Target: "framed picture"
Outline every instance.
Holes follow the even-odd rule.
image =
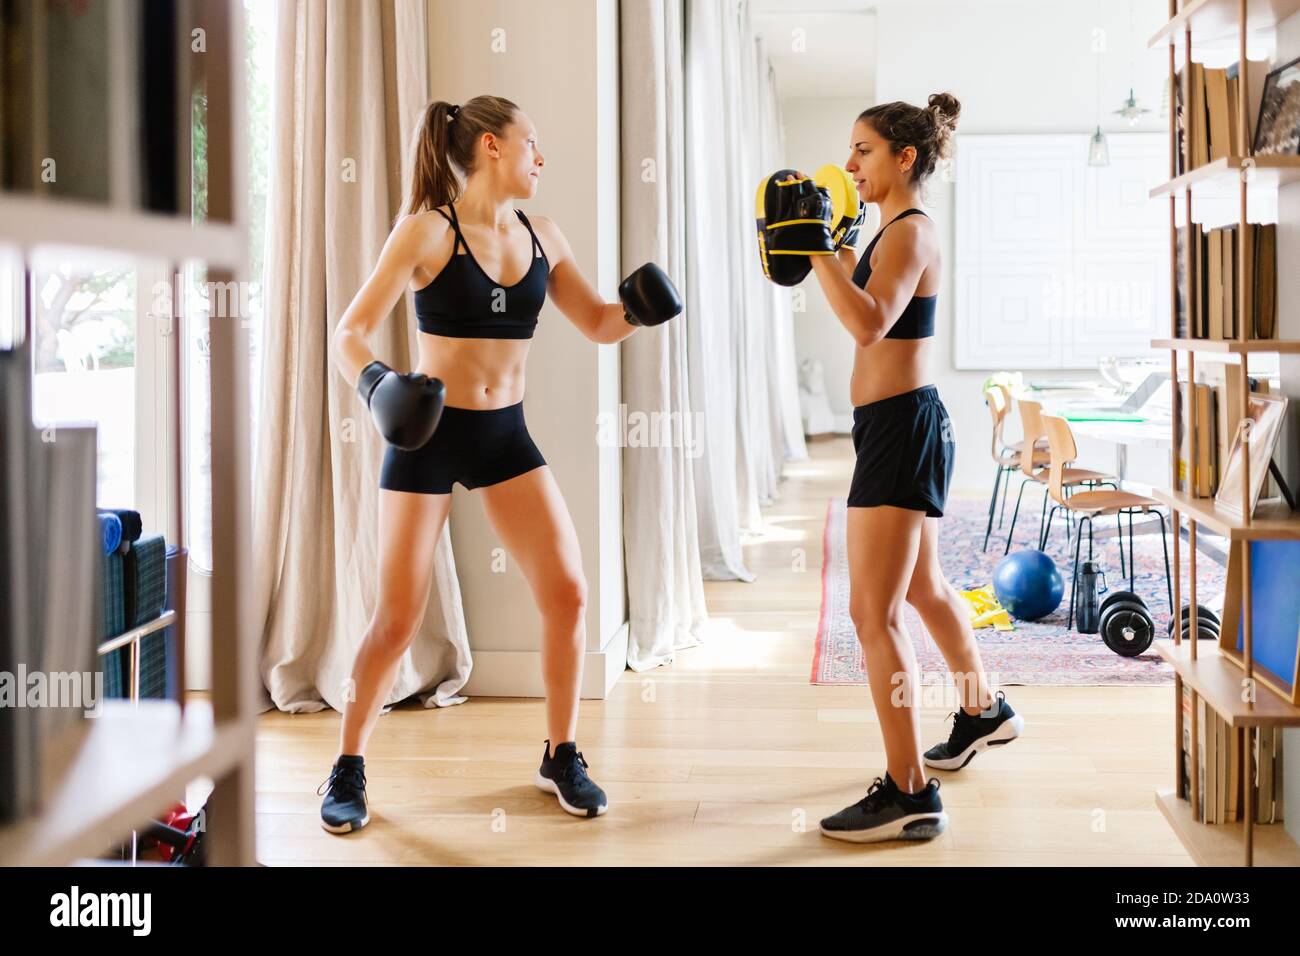
[[[1250,507],[1252,516],[1268,473],[1268,467],[1279,436],[1288,401],[1285,395],[1251,393],[1249,397],[1250,441]],[[1241,515],[1242,488],[1243,479],[1241,433],[1239,428],[1234,434],[1227,464],[1220,487],[1215,497],[1217,506],[1236,515]]]
[[[1269,73],[1265,83],[1259,118],[1256,128],[1253,149],[1254,155],[1294,155],[1300,152],[1300,57]]]

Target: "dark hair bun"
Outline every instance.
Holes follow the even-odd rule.
[[[951,155],[952,138],[960,112],[960,103],[950,92],[931,94],[927,107],[920,107],[899,101],[878,104],[863,111],[857,119],[870,125],[879,135],[890,143],[892,152],[896,154],[906,147],[913,147],[917,153],[912,168],[911,179],[915,184],[924,181],[934,170],[938,161]]]
[[[950,156],[952,136],[956,128],[961,109],[959,101],[950,92],[934,93],[928,99],[929,111],[933,116],[936,133],[935,138],[935,153],[940,159]]]

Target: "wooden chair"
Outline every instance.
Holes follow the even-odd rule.
[[[1004,552],[1009,553],[1021,501],[1026,484],[1032,481],[1044,487],[1038,539],[1038,550],[1044,549],[1047,543],[1045,519],[1049,495],[1047,486],[1049,469],[1034,464],[1023,443],[1043,439],[1050,443],[1043,421],[1041,403],[1021,398],[1018,403],[1024,435],[1021,452],[1020,470],[1024,474]],[[1064,467],[1062,478],[1063,486],[1073,493],[1074,489],[1081,486],[1091,489],[1107,485],[1118,491],[1118,478],[1106,473],[1084,468]],[[1067,546],[1070,538],[1067,524]]]
[[[1078,516],[1079,526],[1075,541],[1072,575],[1070,610],[1066,626],[1072,629],[1079,561],[1084,522],[1088,525],[1088,560],[1092,560],[1093,544],[1092,526],[1094,517],[1117,515],[1122,578],[1124,571],[1123,534],[1122,518],[1126,513],[1129,518],[1129,552],[1128,561],[1129,591],[1134,589],[1134,573],[1133,514],[1138,513],[1154,513],[1160,520],[1166,575],[1167,594],[1172,614],[1172,590],[1165,520],[1164,514],[1158,510],[1159,502],[1152,498],[1121,490],[1094,490],[1069,492],[1064,480],[1070,469],[1066,466],[1077,457],[1077,447],[1068,422],[1060,416],[1040,415],[1047,433],[1051,458],[1047,479],[1047,492],[1056,503],[1052,510],[1064,509],[1066,513]],[[1046,531],[1050,532],[1050,515]]]
[[[1000,529],[1004,517],[1006,500],[1006,490],[1009,486],[1009,478],[1004,484],[1003,475],[1020,469],[1022,441],[1008,442],[1003,437],[1005,423],[1010,407],[1010,394],[1005,386],[994,384],[985,389],[984,398],[991,415],[992,429],[990,452],[996,466],[995,483],[989,505],[986,533],[982,550],[986,551],[993,524],[993,517],[998,508],[998,492],[1002,488],[1002,501],[998,524]],[[1041,438],[1034,443],[1035,448],[1033,459],[1035,467],[1046,467],[1049,461],[1046,439]]]

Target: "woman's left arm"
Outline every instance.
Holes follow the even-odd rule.
[[[812,256],[812,265],[827,298],[837,316],[854,337],[859,346],[867,347],[883,338],[900,316],[916,290],[929,259],[928,238],[919,225],[904,220],[895,224],[878,245],[877,262],[864,289],[858,288],[834,256]]]
[[[623,303],[606,303],[578,267],[568,241],[553,221],[546,217],[534,216],[532,220],[540,236],[546,237],[551,269],[548,281],[548,293],[561,312],[590,340],[604,344],[618,343],[637,329],[625,320]]]

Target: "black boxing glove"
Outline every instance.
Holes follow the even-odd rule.
[[[679,314],[683,307],[676,288],[663,270],[654,263],[647,263],[630,274],[619,286],[619,297],[624,306],[624,317],[629,324],[636,326],[655,326],[663,323]]]
[[[391,445],[404,450],[415,450],[426,444],[435,431],[445,403],[445,386],[441,380],[418,373],[399,374],[380,361],[371,361],[362,371],[357,382],[358,392],[369,408],[379,432]]]

